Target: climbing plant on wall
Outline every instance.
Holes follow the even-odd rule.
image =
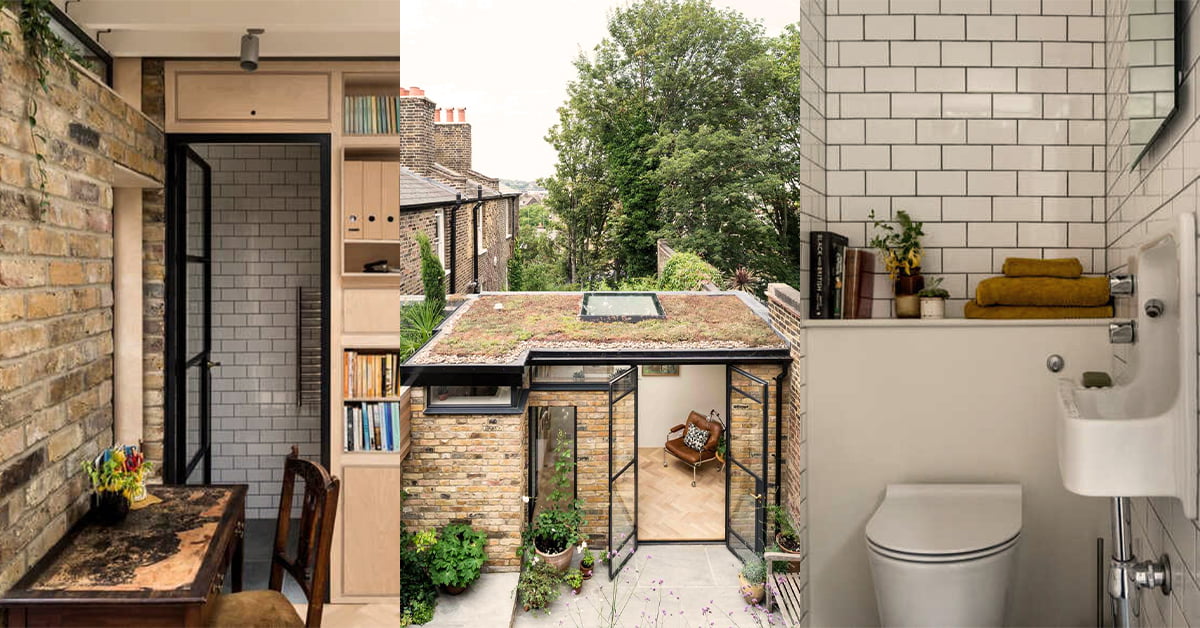
[[[50,92],[49,75],[55,67],[69,68],[69,62],[79,60],[79,54],[51,29],[52,18],[48,8],[52,0],[0,0],[0,5],[11,9],[17,14],[21,36],[25,46],[25,59],[33,73],[34,81],[43,94],[48,96]],[[39,125],[39,106],[35,91],[31,92],[26,107],[26,120],[30,130],[32,149],[34,155],[42,206],[48,205],[48,192],[47,187],[49,176],[46,167],[46,155],[42,152],[47,140]],[[0,38],[7,45],[8,33]]]

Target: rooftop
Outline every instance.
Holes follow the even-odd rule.
[[[409,360],[408,364],[510,365],[523,363],[530,350],[561,350],[582,352],[600,350],[657,351],[772,349],[786,349],[786,343],[767,322],[765,309],[746,294],[734,293],[656,293],[663,310],[663,317],[632,321],[628,320],[587,321],[579,318],[584,293],[502,293],[486,294],[468,301],[444,322],[440,332],[420,351]]]

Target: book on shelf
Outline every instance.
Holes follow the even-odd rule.
[[[344,409],[346,429],[344,437],[344,448],[346,452],[365,451],[399,451],[399,417],[400,411],[399,402],[386,401],[384,402],[347,402]]]
[[[815,319],[840,318],[842,306],[839,300],[843,289],[842,285],[843,277],[839,276],[839,271],[844,272],[843,255],[848,245],[848,239],[840,234],[828,231],[813,231],[810,235],[810,308],[809,317]]]
[[[846,249],[845,254],[844,286],[842,300],[842,319],[850,319],[871,318],[874,286],[874,271],[875,257],[872,251],[864,249]]]
[[[345,351],[344,355],[343,372],[343,396],[347,398],[378,397],[393,397],[399,394],[399,376],[398,372],[400,361],[396,353],[375,353],[363,354],[353,351]]]
[[[344,124],[346,133],[362,135],[395,134],[398,132],[399,120],[398,96],[346,96],[344,100]]]

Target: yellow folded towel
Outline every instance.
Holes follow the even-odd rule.
[[[1072,279],[1081,277],[1083,271],[1081,262],[1076,258],[1040,259],[1010,257],[1005,260],[1002,270],[1004,275],[1008,277],[1055,277]]]
[[[975,300],[980,305],[1051,306],[1064,306],[1085,307],[1106,305],[1109,300],[1109,283],[1106,277],[1086,277],[1074,279],[1039,277],[994,277],[981,281],[977,287]]]
[[[1109,305],[1090,307],[1050,306],[982,306],[971,300],[964,305],[964,317],[970,319],[1064,319],[1087,318],[1111,318],[1113,314],[1113,307]]]

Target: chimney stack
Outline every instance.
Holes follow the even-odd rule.
[[[434,125],[434,158],[435,162],[460,173],[465,173],[472,169],[472,134],[471,127],[467,122],[465,108],[445,108],[446,116],[443,123]]]
[[[434,130],[435,104],[425,97],[425,91],[418,87],[401,88],[399,90],[399,132],[401,136],[401,165],[420,173],[428,172],[435,158],[434,142]]]

